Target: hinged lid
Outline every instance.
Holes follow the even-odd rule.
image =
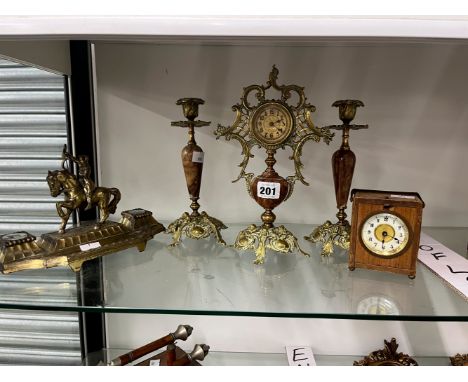
[[[418,192],[396,191],[384,191],[380,190],[358,189],[353,189],[351,192],[350,201],[354,201],[355,198],[360,198],[373,199],[376,201],[381,201],[387,199],[397,200],[412,203],[410,202],[414,202],[417,204],[422,204],[422,208],[424,208],[425,204]]]

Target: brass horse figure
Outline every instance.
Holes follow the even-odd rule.
[[[95,187],[94,182],[89,178],[90,172],[90,167],[86,156],[81,155],[76,158],[66,152],[66,146],[64,146],[62,157],[62,169],[59,170],[49,171],[46,179],[52,196],[56,197],[62,193],[65,195],[65,200],[56,203],[56,207],[58,214],[61,219],[61,223],[58,233],[64,233],[69,218],[73,211],[79,208],[85,203],[88,209],[95,205],[99,208],[100,218],[96,226],[97,229],[108,219],[109,215],[115,213],[117,205],[121,198],[121,192],[116,188]],[[78,164],[79,170],[79,179],[67,169],[65,168],[64,164],[67,159]]]

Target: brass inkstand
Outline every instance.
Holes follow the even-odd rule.
[[[181,156],[189,195],[192,202],[190,206],[192,213],[184,212],[182,216],[168,226],[166,233],[172,234],[173,240],[172,246],[179,244],[183,234],[192,239],[202,239],[214,234],[218,242],[224,245],[226,244],[221,235],[220,230],[228,228],[221,221],[208,215],[206,212],[198,212],[200,206],[198,202],[200,191],[204,157],[204,151],[196,144],[194,128],[210,125],[210,122],[195,120],[198,116],[199,105],[204,104],[204,100],[197,98],[181,98],[175,104],[182,105],[184,115],[188,121],[181,121],[171,122],[171,126],[188,127],[189,142],[182,150]]]
[[[328,126],[328,128],[342,131],[342,142],[341,147],[332,155],[332,165],[335,193],[338,211],[337,216],[338,222],[333,224],[328,220],[323,224],[316,228],[310,235],[304,238],[314,243],[322,242],[322,256],[328,256],[333,254],[335,245],[345,249],[349,249],[350,243],[350,223],[346,220],[347,214],[345,213],[353,176],[356,159],[355,155],[351,150],[349,144],[349,134],[351,130],[367,129],[369,125],[351,125],[350,122],[354,119],[357,107],[364,107],[363,102],[356,100],[341,100],[334,102],[332,106],[339,108],[339,117],[343,123],[340,125],[334,125]]]
[[[56,208],[61,221],[58,231],[42,234],[39,239],[25,231],[12,233],[0,236],[0,271],[5,274],[23,270],[47,268],[68,265],[73,271],[79,272],[84,262],[132,247],[136,247],[140,252],[145,250],[147,241],[151,239],[158,233],[164,231],[164,226],[155,220],[150,211],[138,208],[121,212],[121,222],[116,222],[108,220],[109,215],[115,213],[121,195],[119,189],[96,186],[91,177],[91,168],[88,162],[88,157],[83,155],[75,157],[68,152],[65,145],[62,154],[62,169],[49,171],[46,179],[49,186],[51,196],[56,197],[63,194],[64,198],[56,203]],[[68,221],[72,213],[80,208],[94,208],[99,208],[100,217],[98,221],[92,221],[82,222],[79,226],[67,228]],[[70,170],[72,163],[76,163],[78,167],[78,176],[74,175]],[[68,169],[64,166],[69,161]]]
[[[249,195],[265,210],[261,216],[263,224],[259,226],[252,224],[238,234],[234,247],[244,250],[255,250],[256,256],[255,263],[260,264],[264,262],[265,254],[267,248],[277,252],[290,253],[297,249],[300,253],[307,255],[299,246],[296,237],[282,225],[275,227],[273,223],[276,217],[272,210],[289,198],[292,194],[296,180],[308,186],[301,172],[302,165],[301,158],[303,146],[309,139],[319,143],[321,139],[328,144],[333,137],[328,128],[318,128],[312,123],[311,115],[315,110],[314,106],[308,103],[304,92],[304,88],[296,85],[278,85],[277,80],[279,71],[274,65],[266,85],[252,85],[245,87],[241,98],[241,102],[233,106],[236,116],[233,126],[224,127],[218,124],[215,134],[218,138],[222,136],[227,140],[235,139],[242,145],[242,153],[244,157],[240,165],[241,171],[235,182],[244,177]],[[294,161],[295,169],[295,174],[286,178],[281,177],[274,169],[276,152],[280,148],[284,149],[287,145],[293,150],[290,159]],[[250,152],[254,146],[265,148],[267,155],[265,162],[267,167],[261,175],[255,177],[253,173],[246,173],[246,168],[250,160],[254,155]],[[268,89],[279,91],[279,99],[266,99],[266,93]],[[298,98],[297,104],[288,102],[293,92]],[[255,95],[253,103],[248,99],[250,95]]]

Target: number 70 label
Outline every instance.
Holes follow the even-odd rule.
[[[280,195],[280,183],[268,182],[261,182],[261,181],[257,183],[257,197],[259,197],[265,199],[279,199]]]

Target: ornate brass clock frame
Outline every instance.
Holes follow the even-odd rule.
[[[350,232],[351,228],[350,224],[346,219],[347,215],[345,212],[352,181],[356,159],[355,155],[351,150],[349,144],[349,134],[351,130],[367,129],[369,125],[353,125],[349,123],[354,119],[357,107],[364,107],[363,102],[358,100],[340,100],[334,102],[332,106],[339,108],[339,117],[343,123],[340,125],[334,125],[328,126],[329,129],[342,130],[342,142],[341,147],[332,155],[332,165],[335,193],[338,211],[337,216],[338,222],[333,224],[328,220],[323,224],[316,228],[310,235],[304,238],[314,243],[322,242],[322,256],[328,256],[333,254],[335,245],[345,249],[349,249],[350,243]]]
[[[395,338],[392,338],[390,342],[384,340],[385,347],[383,349],[372,352],[362,360],[353,362],[353,366],[418,366],[418,364],[413,358],[406,354],[397,351],[399,345],[397,343]]]
[[[206,212],[197,212],[200,207],[198,202],[200,191],[204,157],[204,151],[196,144],[194,128],[197,127],[207,126],[211,123],[194,119],[198,117],[199,105],[204,104],[204,100],[197,98],[182,98],[175,103],[182,106],[184,115],[188,121],[181,121],[171,122],[171,126],[188,127],[189,142],[182,150],[181,156],[189,195],[192,202],[190,206],[192,210],[191,214],[184,212],[182,216],[170,224],[167,229],[166,233],[172,234],[173,240],[172,246],[179,244],[183,234],[192,239],[200,239],[208,237],[213,234],[219,243],[226,244],[221,235],[220,230],[228,228],[221,221],[208,215]]]
[[[309,140],[320,142],[321,138],[328,145],[334,134],[327,128],[317,128],[312,121],[311,114],[315,111],[315,107],[307,102],[303,87],[295,85],[279,85],[277,81],[279,71],[274,65],[266,85],[252,85],[245,87],[240,102],[231,108],[236,112],[236,118],[232,126],[224,127],[219,124],[214,134],[219,138],[223,136],[227,140],[235,139],[239,142],[242,148],[243,159],[240,165],[241,171],[235,182],[243,178],[246,182],[247,190],[250,196],[265,210],[261,217],[263,223],[260,227],[252,224],[238,234],[234,247],[244,250],[255,250],[256,256],[255,263],[260,264],[264,262],[265,254],[267,248],[284,253],[289,253],[297,249],[301,254],[308,255],[300,248],[295,236],[283,226],[273,226],[276,217],[272,210],[292,195],[296,180],[308,186],[301,172],[303,165],[301,161],[302,149],[305,143]],[[293,150],[290,159],[294,161],[295,169],[295,174],[286,178],[281,177],[274,169],[276,151],[280,148],[284,149],[287,145]],[[251,151],[254,146],[265,148],[267,155],[266,161],[267,169],[260,175],[255,177],[253,173],[247,173],[246,169],[250,159],[254,156]],[[273,89],[280,92],[280,99],[266,99],[266,93],[267,89]],[[296,105],[287,103],[293,92],[299,97]],[[257,102],[253,104],[247,99],[251,94],[255,94]]]

